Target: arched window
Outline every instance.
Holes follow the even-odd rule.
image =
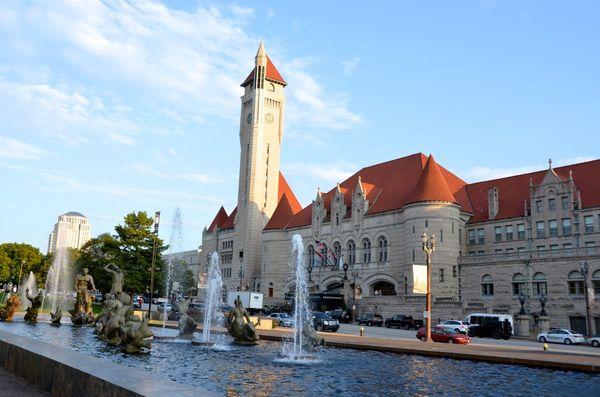
[[[378,263],[383,263],[387,262],[387,258],[388,254],[387,247],[388,245],[387,240],[384,236],[380,236],[382,237],[379,237],[377,242],[378,252]]]
[[[600,270],[597,270],[593,273],[592,278],[592,283],[594,291],[595,296],[596,295],[600,294]],[[597,330],[597,332],[600,332],[600,331]]]
[[[568,275],[568,286],[570,295],[584,295],[584,281],[583,276],[580,271],[571,271]]]
[[[388,281],[378,281],[371,285],[371,296],[391,296],[396,295],[395,287],[394,284]]]
[[[335,256],[336,264],[337,265],[338,265],[340,260],[341,260],[342,250],[340,242],[335,241],[333,245],[333,251]]]
[[[533,292],[535,296],[547,295],[547,283],[545,274],[540,272],[534,273],[532,286],[533,288]]]
[[[525,294],[526,286],[526,280],[524,275],[520,273],[515,273],[512,279],[513,295],[518,295]]]
[[[481,282],[481,287],[482,295],[485,296],[493,296],[494,294],[494,286],[492,277],[487,274],[482,277]]]
[[[307,254],[308,266],[314,268],[315,266],[315,251],[313,246],[311,245],[309,245],[307,250]]]
[[[363,258],[363,264],[367,264],[371,262],[371,244],[370,239],[366,238],[362,240]]]
[[[222,287],[222,300],[223,302],[227,302],[228,295],[228,291],[226,286],[224,284]]]
[[[356,248],[355,244],[353,240],[349,240],[347,244],[348,258],[348,264],[351,265],[355,264],[356,260]]]

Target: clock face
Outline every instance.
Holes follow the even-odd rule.
[[[247,122],[249,125],[252,121],[252,113],[249,113],[247,116]]]
[[[274,119],[274,118],[273,114],[269,113],[268,112],[265,116],[265,121],[268,123],[273,123]]]

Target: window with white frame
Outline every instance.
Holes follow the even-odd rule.
[[[591,216],[584,216],[585,233],[593,233],[594,231],[594,217],[590,215]]]
[[[536,221],[537,238],[544,238],[545,236],[545,222],[543,221],[538,221],[537,223]]]
[[[541,272],[534,273],[532,286],[534,295],[539,296],[548,294],[547,293],[547,282],[545,274]]]
[[[505,228],[506,236],[506,240],[508,241],[512,241],[513,239],[513,225],[507,225]]]
[[[550,237],[557,237],[558,235],[558,225],[557,220],[549,220],[549,231]]]

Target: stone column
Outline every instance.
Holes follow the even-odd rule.
[[[550,329],[550,318],[547,316],[539,316],[538,319],[538,324],[540,331],[540,333],[545,333],[549,331]]]
[[[528,315],[519,315],[515,317],[515,328],[514,332],[515,336],[524,337],[528,337],[529,335],[529,325],[530,319]]]

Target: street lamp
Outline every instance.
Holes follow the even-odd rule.
[[[592,338],[592,317],[590,300],[588,288],[588,284],[589,266],[585,260],[583,263],[580,263],[580,271],[583,277],[586,311],[587,338]]]
[[[429,237],[425,231],[421,237],[422,248],[426,255],[427,273],[427,282],[426,305],[425,317],[426,323],[426,341],[429,342],[431,341],[431,256],[436,246],[436,238],[434,233]]]
[[[154,289],[154,282],[155,264],[155,260],[156,256],[158,235],[159,229],[160,215],[160,211],[155,211],[154,227],[153,246],[151,266],[149,270],[150,270],[151,274],[150,297],[148,309],[148,319],[151,319],[151,311]]]
[[[526,296],[522,291],[519,296],[519,300],[521,307],[519,313],[519,315],[525,315],[527,314],[524,308],[524,305],[526,301]]]
[[[348,279],[347,275],[348,267],[349,267],[347,263],[345,261],[343,265],[344,277],[344,281],[347,281]]]
[[[540,316],[547,316],[547,314],[545,310],[545,305],[547,301],[545,294],[542,294],[539,299],[541,306]]]
[[[351,315],[352,313],[352,318],[351,320],[353,324],[355,322],[356,314],[356,308],[355,304],[356,298],[356,279],[358,276],[358,272],[354,271],[352,274],[353,281],[351,285],[351,286],[353,290],[353,297]]]

